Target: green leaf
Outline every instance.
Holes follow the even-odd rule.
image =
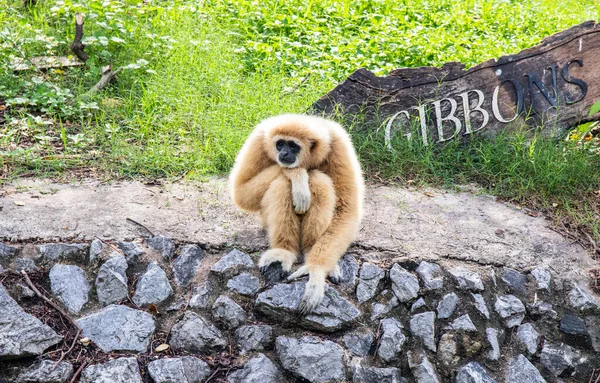
[[[590,110],[589,117],[591,117],[600,111],[600,100],[599,100],[591,106]]]

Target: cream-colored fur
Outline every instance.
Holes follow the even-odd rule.
[[[306,312],[312,311],[322,300],[327,276],[339,278],[338,260],[345,252],[357,234],[362,214],[364,187],[361,169],[349,136],[341,126],[333,121],[313,116],[288,114],[270,118],[257,125],[240,151],[230,177],[232,197],[236,205],[243,210],[260,213],[264,225],[268,233],[271,248],[260,257],[259,266],[263,267],[275,262],[280,262],[284,271],[290,271],[299,254],[304,254],[304,264],[288,278],[294,279],[304,275],[309,276],[300,310]],[[278,139],[294,140],[301,148],[297,161],[291,165],[279,165],[275,143]]]

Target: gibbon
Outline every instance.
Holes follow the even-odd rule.
[[[362,214],[364,183],[361,168],[348,133],[336,122],[315,116],[287,114],[269,118],[257,125],[238,154],[230,178],[230,187],[234,203],[242,210],[259,213],[268,235],[271,249],[262,254],[258,264],[262,272],[266,273],[275,266],[279,266],[284,275],[288,275],[299,255],[304,255],[304,264],[287,279],[292,280],[305,275],[309,276],[299,310],[304,313],[312,311],[322,301],[327,277],[334,283],[338,283],[341,277],[338,262],[357,234]]]

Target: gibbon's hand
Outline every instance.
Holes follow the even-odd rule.
[[[309,209],[311,201],[311,194],[309,184],[309,179],[307,170],[303,168],[294,168],[292,169],[284,169],[284,173],[292,183],[292,200],[295,212],[298,214],[304,214]]]

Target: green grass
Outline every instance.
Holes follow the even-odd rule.
[[[552,0],[516,1],[385,0],[373,1],[243,1],[124,1],[38,1],[33,7],[24,7],[21,0],[0,0],[0,100],[9,106],[0,127],[0,177],[8,178],[24,174],[59,175],[83,170],[106,177],[199,177],[226,173],[252,127],[263,118],[283,112],[304,112],[310,105],[356,69],[364,66],[382,76],[392,69],[459,61],[469,65],[519,51],[540,42],[545,37],[589,19],[600,19],[600,6],[596,1]],[[592,193],[600,188],[598,155],[569,143],[538,138],[532,142],[520,134],[489,140],[478,138],[463,147],[454,142],[434,149],[396,140],[393,153],[386,150],[379,133],[353,135],[361,160],[368,172],[384,178],[444,185],[476,181],[499,196],[541,208],[559,207],[554,214],[566,214],[597,238],[598,202]],[[86,67],[61,70],[13,72],[9,60],[44,55],[69,55],[76,11],[86,13],[85,38],[90,59]],[[102,67],[112,61],[115,67],[136,64],[122,72],[115,84],[91,98],[85,94],[99,79]]]

